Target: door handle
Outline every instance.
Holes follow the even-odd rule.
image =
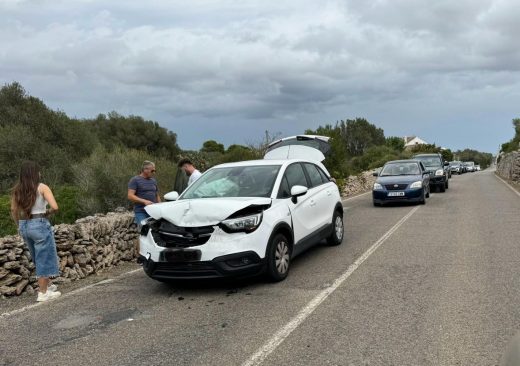
[[[314,200],[311,200],[310,202],[310,206],[315,206],[316,204]]]
[[[328,197],[329,196],[331,195],[331,191],[329,189],[327,192]]]

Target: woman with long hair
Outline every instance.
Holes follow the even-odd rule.
[[[39,287],[37,301],[41,302],[53,299],[61,295],[56,286],[50,282],[50,278],[59,276],[59,269],[57,251],[52,228],[48,219],[48,215],[58,210],[58,206],[51,190],[48,186],[40,182],[41,175],[39,167],[35,162],[27,161],[22,164],[18,181],[12,189],[11,202],[11,214],[17,225],[21,236],[29,250],[36,269],[36,275]],[[51,209],[46,209],[48,204]]]

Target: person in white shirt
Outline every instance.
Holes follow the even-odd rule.
[[[178,167],[184,171],[189,178],[188,182],[188,186],[189,186],[197,180],[202,174],[199,170],[197,170],[190,159],[186,158],[179,160]]]

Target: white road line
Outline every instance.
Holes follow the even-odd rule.
[[[500,180],[501,181],[517,195],[520,197],[520,192],[519,192],[506,181],[500,177],[498,175],[494,174],[496,178]]]
[[[65,299],[92,288],[101,285],[113,282],[120,279],[124,278],[139,271],[143,271],[142,268],[139,268],[134,270],[124,273],[114,278],[101,281],[72,291],[64,294],[57,299],[49,302],[44,302],[34,303],[18,309],[0,314],[0,320],[22,313],[26,311],[49,303],[53,303],[62,299]]]
[[[353,197],[347,198],[342,200],[342,202],[344,202],[358,198],[372,193],[372,191],[368,191],[370,192],[367,192],[357,195]]]
[[[251,356],[242,366],[250,366],[259,365],[300,325],[315,311],[322,302],[326,299],[371,255],[405,222],[421,207],[418,206],[413,209],[380,238],[339,277],[334,282],[331,286],[327,287],[316,296],[290,321],[276,332],[262,347],[258,349],[256,353]]]

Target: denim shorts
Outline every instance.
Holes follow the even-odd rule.
[[[141,226],[141,221],[145,219],[151,217],[145,212],[134,212],[135,216],[135,218],[134,220],[138,227],[139,229]]]
[[[36,277],[56,277],[60,275],[59,271],[58,258],[54,235],[52,228],[49,222],[46,218],[35,218],[37,219],[23,220],[19,220],[19,230],[22,237],[31,254],[31,256],[36,268]]]

